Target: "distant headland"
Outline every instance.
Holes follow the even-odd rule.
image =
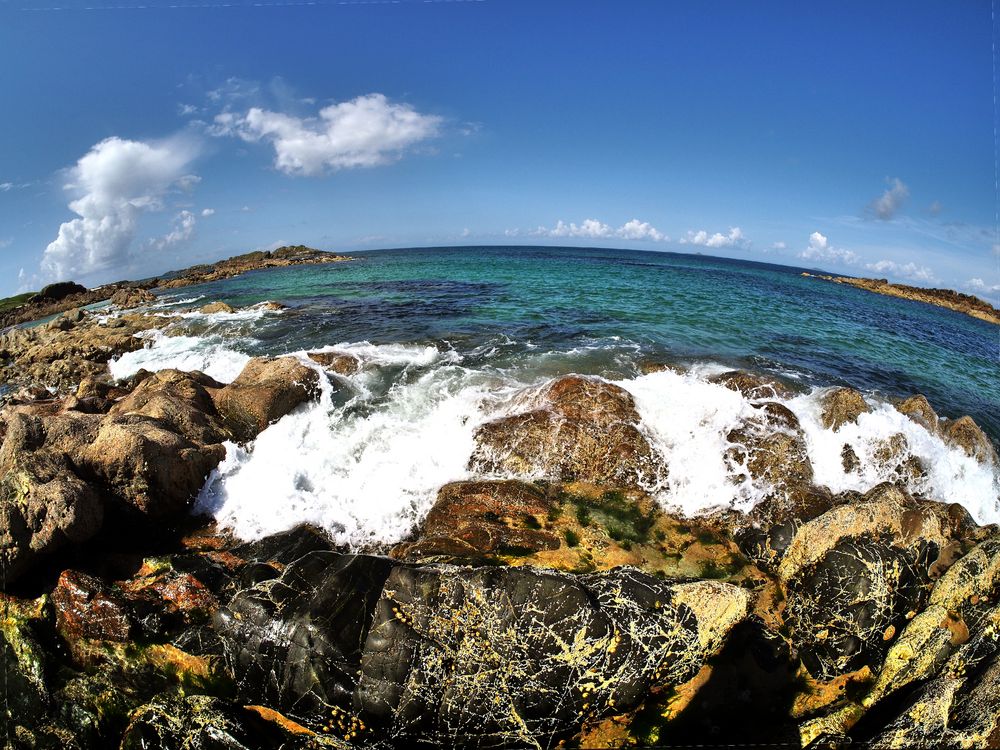
[[[37,293],[23,294],[0,301],[0,328],[42,318],[75,308],[115,298],[122,302],[133,297],[149,295],[149,290],[155,288],[172,289],[231,278],[253,270],[307,264],[318,264],[354,260],[351,256],[341,255],[300,245],[280,247],[272,251],[259,250],[235,256],[209,264],[196,265],[177,271],[173,271],[154,278],[138,281],[119,281],[90,289],[71,281],[54,283],[45,287]]]
[[[876,293],[906,299],[918,301],[950,309],[1000,326],[1000,311],[976,296],[947,289],[924,288],[891,283],[884,279],[875,279],[834,276],[804,272],[802,276],[845,284]]]

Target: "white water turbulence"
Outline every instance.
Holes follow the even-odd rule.
[[[207,512],[242,539],[256,539],[307,522],[328,530],[336,542],[357,549],[375,549],[402,540],[429,511],[439,488],[447,482],[469,478],[467,463],[473,448],[473,433],[484,417],[481,406],[497,380],[444,361],[427,370],[429,359],[448,360],[434,349],[360,344],[335,347],[362,356],[362,362],[388,362],[413,369],[399,377],[384,395],[374,396],[379,370],[365,370],[347,379],[325,380],[320,402],[301,406],[259,435],[249,452],[229,444],[226,462],[211,475],[196,504],[195,512]],[[346,387],[351,397],[339,407]]]
[[[855,423],[846,423],[835,431],[824,429],[820,421],[821,397],[827,389],[819,389],[813,393],[788,400],[784,403],[797,414],[806,437],[808,454],[814,470],[814,484],[827,486],[834,493],[851,490],[864,491],[884,481],[899,480],[892,475],[892,467],[877,458],[878,449],[894,435],[902,434],[905,438],[908,455],[918,458],[926,473],[925,477],[907,481],[907,489],[913,494],[944,503],[960,503],[979,524],[1000,523],[1000,475],[997,470],[970,457],[958,446],[950,445],[888,404],[867,398],[873,410],[860,416]],[[856,471],[845,472],[841,455],[845,443],[849,445],[861,461]]]
[[[151,342],[149,346],[122,355],[108,362],[112,378],[119,379],[128,377],[143,369],[154,371],[171,368],[186,371],[198,370],[223,383],[232,382],[240,373],[251,357],[227,347],[220,336],[169,336],[158,330],[145,331],[142,336]]]
[[[720,367],[701,367],[682,374],[667,370],[616,383],[631,393],[642,418],[642,427],[654,448],[665,457],[669,468],[668,487],[653,492],[662,504],[685,515],[693,515],[721,507],[749,510],[764,496],[764,489],[753,485],[748,476],[735,477],[726,456],[729,446],[726,435],[755,413],[753,406],[737,392],[705,380],[707,376],[725,369]]]

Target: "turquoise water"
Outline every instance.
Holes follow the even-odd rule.
[[[887,397],[924,393],[943,416],[973,415],[995,441],[1000,437],[1000,331],[999,327],[944,309],[800,276],[801,269],[694,255],[616,250],[538,247],[465,247],[375,251],[358,254],[358,261],[253,272],[234,279],[170,292],[174,298],[220,299],[239,307],[274,298],[292,307],[283,315],[260,318],[226,333],[228,347],[251,354],[275,354],[344,342],[420,343],[458,352],[469,366],[512,368],[528,354],[550,353],[552,374],[567,370],[617,378],[634,376],[642,361],[710,362],[793,374],[809,385],[846,384]]]

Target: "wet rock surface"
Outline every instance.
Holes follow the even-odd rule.
[[[631,395],[621,388],[601,380],[576,376],[568,376],[551,381],[537,396],[537,407],[484,424],[476,433],[476,447],[470,461],[470,468],[480,473],[511,475],[530,478],[543,477],[569,481],[584,481],[615,486],[654,486],[666,480],[667,468],[638,427],[640,420]]]

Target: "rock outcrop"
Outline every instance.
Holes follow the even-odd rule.
[[[655,487],[666,481],[667,470],[662,459],[651,446],[639,428],[640,419],[630,394],[619,387],[605,381],[577,376],[567,376],[551,382],[532,398],[529,409],[485,424],[476,432],[476,448],[470,460],[470,468],[482,474],[501,474],[532,478],[544,477],[564,481],[583,481],[612,486]]]
[[[319,373],[291,357],[281,357],[276,359],[256,358],[249,361],[237,379],[223,389],[214,392],[213,397],[217,409],[229,430],[239,439],[245,441],[252,439],[269,425],[299,405],[319,395]]]

